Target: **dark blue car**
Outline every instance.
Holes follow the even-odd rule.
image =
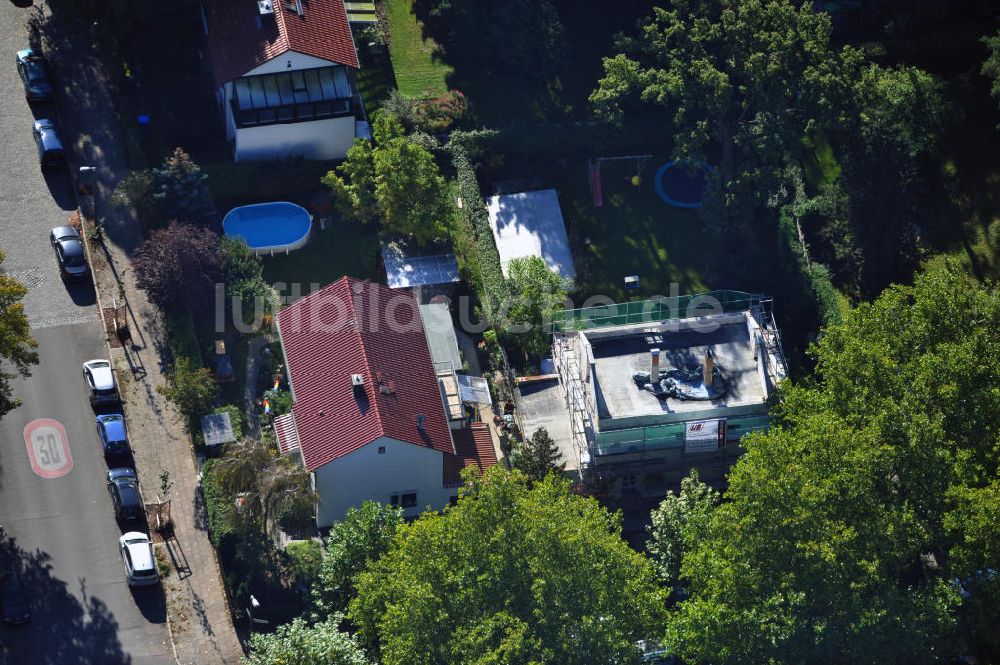
[[[16,52],[16,61],[18,72],[23,84],[26,97],[29,102],[40,102],[52,100],[53,90],[47,65],[44,59],[30,48]]]
[[[126,456],[131,452],[127,436],[125,420],[123,414],[103,414],[96,417],[96,423],[105,456],[111,457]]]

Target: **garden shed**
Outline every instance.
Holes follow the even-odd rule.
[[[543,190],[492,196],[487,202],[491,226],[501,261],[503,273],[507,277],[509,264],[513,259],[530,256],[540,256],[552,270],[570,281],[576,277],[564,222],[557,194],[554,189]]]

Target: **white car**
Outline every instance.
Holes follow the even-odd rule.
[[[120,549],[125,569],[127,582],[131,586],[148,586],[158,584],[160,579],[156,561],[153,552],[151,540],[146,534],[139,532],[129,532],[120,537]]]
[[[118,404],[119,398],[113,368],[109,361],[102,359],[94,359],[83,363],[83,374],[90,393],[90,401],[92,405],[111,404]]]

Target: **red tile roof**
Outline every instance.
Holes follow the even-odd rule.
[[[418,303],[413,294],[346,277],[281,309],[277,319],[294,397],[292,409],[306,469],[314,470],[383,436],[452,454],[454,449],[421,320]],[[356,392],[351,383],[352,374],[361,374],[365,385]]]
[[[443,455],[443,483],[446,488],[461,485],[461,470],[470,467],[478,467],[481,472],[496,464],[497,458],[491,435],[487,426],[482,423],[475,423],[470,428],[459,430],[453,430],[456,455],[447,454]]]
[[[309,0],[301,2],[304,9],[302,16],[286,8],[286,0],[273,0],[274,16],[260,16],[255,0],[206,0],[204,7],[208,30],[208,41],[215,77],[219,84],[235,79],[267,61],[289,51],[301,53],[355,68],[359,67],[357,55],[343,0]]]

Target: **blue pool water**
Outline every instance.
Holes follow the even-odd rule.
[[[223,219],[223,228],[226,236],[241,237],[252,250],[282,250],[295,249],[303,244],[311,229],[311,218],[308,212],[300,206],[289,202],[272,202],[243,206],[232,209]]]

